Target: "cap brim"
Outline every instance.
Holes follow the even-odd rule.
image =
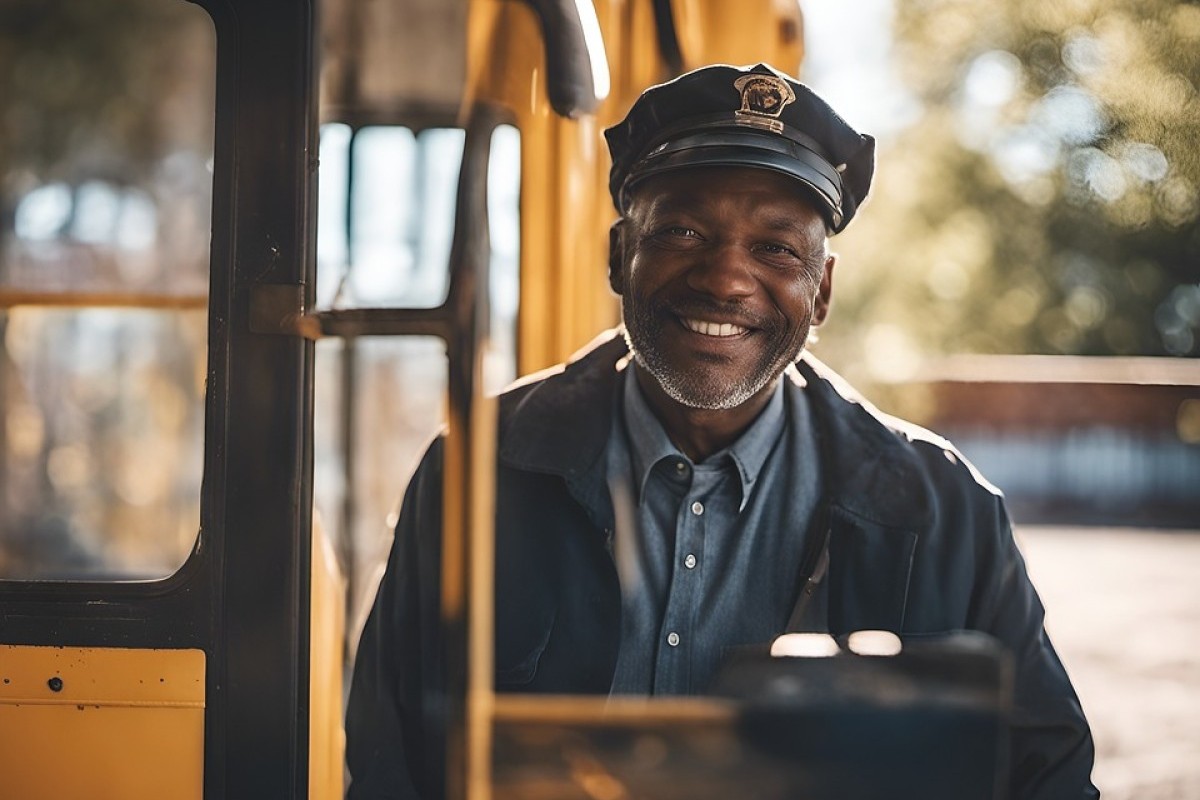
[[[776,135],[767,136],[751,131],[730,130],[715,134],[711,131],[665,142],[659,145],[630,171],[623,185],[621,205],[626,206],[632,189],[649,177],[668,172],[699,167],[747,167],[773,171],[795,179],[803,186],[833,230],[840,229],[843,217],[841,176],[834,167],[818,154],[794,142]]]

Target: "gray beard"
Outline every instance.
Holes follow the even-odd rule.
[[[735,408],[746,402],[778,377],[766,369],[758,370],[746,378],[728,385],[715,385],[698,379],[695,374],[674,368],[650,342],[643,348],[636,344],[627,325],[624,334],[628,346],[636,362],[653,377],[668,396],[685,407],[708,410],[726,410]]]

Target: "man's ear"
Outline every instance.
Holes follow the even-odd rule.
[[[610,226],[609,239],[608,274],[610,287],[618,295],[623,295],[624,277],[624,238],[627,227],[627,220],[623,217],[618,219]]]
[[[832,274],[838,258],[837,253],[830,253],[825,260],[821,282],[814,302],[813,319],[812,326],[817,327],[824,323],[830,309],[832,294]]]

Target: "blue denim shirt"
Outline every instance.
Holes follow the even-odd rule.
[[[731,648],[767,643],[783,632],[794,603],[805,532],[820,495],[815,441],[803,393],[795,393],[802,405],[799,416],[786,414],[782,382],[762,412],[734,444],[695,464],[672,443],[646,401],[631,370],[625,371],[608,446],[608,480],[616,512],[614,552],[622,587],[622,638],[612,688],[612,694],[692,694],[705,691]],[[801,419],[807,434],[796,438],[784,435],[788,419]],[[809,450],[810,455],[790,452],[794,446]]]

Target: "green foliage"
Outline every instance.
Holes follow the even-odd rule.
[[[30,172],[43,180],[65,180],[71,183],[95,177],[115,183],[138,182],[163,154],[167,144],[179,142],[179,130],[171,130],[172,96],[185,82],[212,79],[195,71],[189,38],[205,31],[188,24],[204,13],[182,0],[0,0],[0,179],[10,170],[19,170],[23,175],[8,175],[8,183],[21,182],[9,192],[27,188]]]
[[[1200,97],[1200,5],[1159,0],[1039,0],[896,0],[894,64],[922,109],[914,123],[881,146],[876,191],[860,220],[833,243],[843,257],[836,281],[839,302],[820,352],[840,365],[861,364],[860,378],[901,377],[921,359],[949,351],[1200,356]]]

